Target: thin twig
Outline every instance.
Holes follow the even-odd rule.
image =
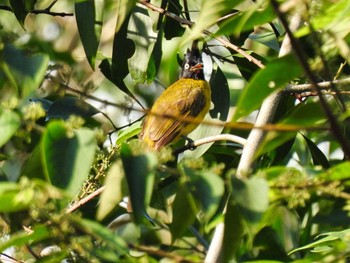
[[[246,143],[246,139],[243,138],[235,135],[229,134],[220,134],[218,135],[205,137],[189,143],[184,146],[174,150],[173,153],[175,155],[190,149],[209,143],[220,141],[229,141],[240,144],[241,145],[245,145]]]
[[[105,187],[106,186],[102,186],[87,196],[77,202],[67,209],[66,213],[68,213],[68,214],[73,212],[88,202],[94,198],[98,196],[104,191]]]
[[[54,1],[46,8],[45,9],[33,10],[27,13],[38,14],[44,14],[52,16],[58,16],[63,17],[68,16],[72,16],[75,14],[71,13],[59,12],[55,12],[51,11],[51,9],[57,1],[58,0]],[[11,6],[4,5],[0,5],[0,10],[3,10],[13,12],[13,10]]]

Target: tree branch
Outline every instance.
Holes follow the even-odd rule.
[[[38,14],[44,14],[52,16],[59,16],[63,17],[68,16],[72,16],[75,14],[71,13],[59,12],[55,12],[51,11],[51,8],[56,4],[57,0],[55,0],[46,8],[45,9],[33,10],[27,13]],[[0,5],[0,10],[3,10],[13,12],[13,10],[11,6],[4,5]]]
[[[250,133],[248,137],[247,142],[244,147],[237,170],[236,175],[239,178],[243,178],[249,171],[254,161],[255,153],[265,137],[266,131],[254,128]],[[258,115],[255,126],[265,126],[271,123],[278,105],[283,94],[281,91],[276,91],[264,100]],[[225,225],[223,222],[216,226],[213,238],[210,245],[207,255],[205,259],[205,263],[222,262],[224,237]],[[282,44],[279,55],[281,56],[291,52],[292,48],[289,37],[286,36]],[[295,30],[300,25],[300,15],[296,14],[291,21]],[[226,214],[226,205],[223,214]],[[229,197],[227,201],[230,202]]]

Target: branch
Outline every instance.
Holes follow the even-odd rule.
[[[323,90],[332,89],[333,85],[335,85],[339,88],[344,87],[349,87],[350,82],[350,78],[345,78],[345,79],[330,81],[326,81],[317,83],[318,88],[321,90]],[[288,86],[284,88],[283,93],[289,94],[292,93],[301,93],[314,91],[313,85],[311,84],[301,84],[299,85],[288,85]]]
[[[176,155],[187,150],[189,150],[202,145],[218,141],[229,141],[240,144],[241,145],[245,145],[247,140],[243,138],[235,135],[229,134],[220,134],[218,135],[205,137],[195,141],[190,142],[184,146],[174,150],[172,153]]]
[[[225,46],[225,47],[233,50],[245,57],[249,62],[253,63],[259,67],[259,68],[263,68],[265,67],[260,60],[257,59],[250,55],[242,49],[239,47],[231,43],[224,38],[222,37],[215,37],[213,33],[208,30],[204,30],[203,33],[214,38]],[[157,12],[175,20],[181,24],[191,27],[195,25],[195,23],[193,22],[178,16],[176,14],[169,12],[163,8],[157,7],[145,0],[141,0],[138,2],[153,11]]]
[[[104,191],[105,187],[106,186],[102,186],[87,196],[77,202],[67,209],[66,213],[68,213],[68,214],[73,212],[97,196],[98,196]]]
[[[54,0],[48,7],[44,9],[34,10],[33,10],[27,13],[38,14],[44,14],[52,16],[59,16],[63,17],[68,16],[72,16],[75,14],[71,13],[59,12],[55,12],[51,11],[51,8],[56,4],[57,0]],[[9,12],[14,12],[11,6],[4,5],[0,5],[0,10],[11,11]]]

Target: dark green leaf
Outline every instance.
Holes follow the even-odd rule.
[[[80,116],[84,118],[93,116],[94,115],[98,113],[100,113],[100,111],[91,105],[80,99],[73,97],[62,97],[64,98],[60,98],[53,102],[47,113],[47,120],[54,119],[62,119],[66,120],[67,119],[72,115]]]
[[[56,121],[49,123],[42,139],[42,159],[46,178],[54,185],[64,189],[71,194],[74,195],[78,192],[82,185],[83,181],[87,179],[93,160],[96,148],[96,141],[95,134],[89,130],[84,128],[74,131],[74,135],[70,135],[63,123],[59,121]]]
[[[183,236],[184,234],[194,222],[196,218],[196,214],[197,212],[194,204],[195,200],[192,194],[188,190],[186,186],[180,185],[173,204],[173,218],[172,222],[170,226],[170,230],[172,235],[172,242],[179,238]]]
[[[38,98],[31,98],[30,101],[36,103],[40,103],[43,109],[47,112],[48,112],[48,111],[52,105],[54,103],[51,101],[46,99]]]
[[[11,45],[5,45],[3,52],[3,62],[0,64],[5,73],[8,80],[11,84],[19,93],[23,97],[27,96],[39,87],[45,76],[49,60],[48,56],[41,54],[32,55]]]
[[[243,219],[237,206],[231,202],[228,202],[224,223],[224,232],[223,245],[222,262],[229,262],[235,257],[237,252],[242,244],[242,239],[244,232],[244,228]]]
[[[155,174],[154,174],[157,163],[157,159],[154,154],[150,153],[134,156],[131,151],[130,147],[126,144],[121,145],[121,157],[129,189],[130,198],[132,207],[136,222],[140,223],[144,221],[146,213],[146,209],[150,202],[152,193]]]
[[[39,143],[34,149],[31,154],[29,158],[25,163],[23,166],[21,173],[22,176],[25,176],[29,178],[35,178],[46,179],[45,176],[43,167],[42,163],[41,150],[41,146]]]
[[[320,165],[324,168],[329,168],[330,166],[328,161],[326,157],[323,152],[319,149],[315,143],[304,135],[302,133],[302,135],[306,142],[309,148],[313,161],[314,165]]]
[[[242,117],[247,115],[258,108],[262,103],[265,98],[277,89],[281,88],[296,77],[301,74],[301,69],[294,55],[288,55],[283,57],[276,59],[267,64],[266,68],[262,69],[255,74],[248,84],[244,89],[239,99],[235,113],[233,119],[235,121]]]
[[[171,38],[182,36],[185,30],[185,28],[179,23],[175,20],[168,17],[165,18],[164,31],[164,37],[168,40],[173,39]],[[171,2],[168,6],[167,11],[177,15],[180,16],[182,13],[182,7],[179,0],[174,0],[176,1],[171,1]]]
[[[100,33],[102,28],[100,25],[96,24],[95,4],[95,0],[81,0],[75,2],[75,15],[79,33],[84,49],[86,55],[89,63],[92,68],[94,68],[96,55],[99,42]]]
[[[14,13],[17,19],[23,28],[24,28],[24,23],[25,19],[29,12],[31,12],[34,8],[34,6],[37,1],[38,0],[10,0],[10,3],[12,10]]]
[[[212,72],[212,75],[210,81],[211,92],[212,92],[211,100],[215,107],[210,110],[210,114],[212,118],[217,119],[224,121],[228,120],[227,119],[228,114],[230,106],[230,95],[227,80],[219,66],[217,69]]]

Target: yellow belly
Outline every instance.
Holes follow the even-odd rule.
[[[208,82],[202,80],[188,79],[184,78],[180,79],[165,90],[156,101],[148,114],[144,120],[142,126],[142,130],[140,134],[140,139],[146,142],[150,148],[153,148],[157,150],[166,145],[174,142],[182,136],[185,136],[195,129],[203,119],[209,110],[211,101],[211,92]],[[180,120],[182,118],[186,118],[190,119],[194,119],[196,123],[188,123]],[[171,118],[167,117],[165,116],[171,116]]]

